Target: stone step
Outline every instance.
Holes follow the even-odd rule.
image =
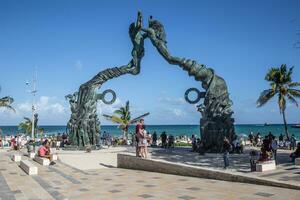
[[[19,154],[15,154],[11,156],[13,157],[11,159],[15,162],[20,162],[21,160],[21,155]]]
[[[256,171],[259,172],[263,172],[273,170],[277,169],[276,168],[276,164],[274,160],[270,161],[269,161],[258,163],[256,163]]]
[[[35,156],[34,158],[34,162],[35,161],[40,164],[44,166],[49,166],[50,162],[51,161],[47,158],[39,157],[40,156]]]
[[[28,160],[22,160],[20,163],[20,167],[29,175],[37,175],[38,173],[38,168],[32,163]]]

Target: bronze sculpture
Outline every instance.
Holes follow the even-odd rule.
[[[196,81],[202,81],[202,87],[206,92],[199,92],[197,89],[198,96],[196,102],[190,101],[187,97],[189,90],[186,94],[186,98],[190,103],[194,103],[198,102],[200,98],[204,98],[204,103],[197,106],[199,112],[203,115],[200,121],[201,137],[205,150],[212,152],[219,152],[222,147],[222,143],[224,136],[232,140],[234,133],[234,119],[231,117],[233,113],[231,108],[232,102],[229,98],[229,94],[225,80],[216,74],[213,69],[209,68],[202,64],[198,64],[195,60],[191,60],[172,56],[169,52],[167,48],[166,36],[163,25],[159,21],[155,20],[151,16],[149,20],[149,28],[142,28],[150,39],[152,43],[167,62],[173,65],[178,65],[184,70],[188,72],[189,76],[193,76]],[[191,89],[195,91],[195,88]]]
[[[141,60],[144,55],[144,39],[149,38],[154,46],[166,61],[171,64],[180,66],[184,70],[188,72],[189,76],[193,76],[196,81],[201,81],[204,92],[199,92],[197,88],[192,88],[186,91],[185,96],[186,100],[190,103],[197,103],[202,97],[204,100],[203,104],[198,105],[198,110],[202,116],[200,121],[201,137],[204,147],[207,151],[216,152],[220,151],[221,149],[224,136],[231,140],[234,134],[234,120],[232,117],[233,112],[231,108],[232,102],[230,99],[226,83],[223,78],[215,74],[214,70],[196,62],[197,61],[172,56],[167,48],[166,33],[162,24],[151,16],[149,20],[149,24],[148,28],[143,28],[142,23],[142,15],[139,11],[136,23],[132,23],[129,27],[129,33],[133,46],[131,61],[126,65],[120,67],[110,68],[102,71],[89,81],[81,85],[78,92],[71,95],[66,96],[70,103],[72,114],[67,127],[72,144],[79,146],[94,145],[98,143],[100,128],[100,123],[96,111],[97,100],[101,100],[108,104],[113,102],[106,102],[104,97],[107,92],[112,93],[115,100],[115,93],[110,90],[100,94],[96,94],[95,90],[101,87],[104,82],[119,76],[126,74],[136,75],[140,73]],[[189,100],[188,95],[190,91],[196,91],[198,96],[194,101]]]
[[[129,74],[136,75],[140,73],[140,66],[141,60],[144,55],[144,44],[145,34],[143,34],[141,30],[142,24],[142,16],[139,11],[138,16],[136,23],[132,23],[129,28],[129,33],[132,43],[133,43],[132,58],[128,64],[120,67],[109,68],[100,72],[90,80],[80,86],[79,91],[72,94],[67,95],[65,98],[69,100],[71,111],[71,117],[67,125],[67,133],[68,133],[71,145],[80,147],[97,145],[99,143],[100,123],[97,113],[97,101],[102,100],[106,104],[110,104],[114,102],[116,97],[115,93],[111,90],[107,90],[100,94],[97,94],[95,91],[101,88],[102,84],[111,79],[118,77],[122,75]],[[110,101],[106,101],[104,97],[106,93],[110,93],[113,95],[113,99]]]

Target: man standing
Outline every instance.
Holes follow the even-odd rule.
[[[142,133],[144,125],[144,119],[139,119],[141,120],[137,123],[136,128],[135,134],[136,142],[136,156],[138,157],[142,156],[140,154],[140,148],[141,144],[143,141],[143,133]]]
[[[222,148],[224,163],[224,169],[227,169],[229,165],[229,152],[231,151],[232,147],[229,141],[225,135],[223,142],[223,148]]]

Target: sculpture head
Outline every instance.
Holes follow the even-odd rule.
[[[154,20],[152,15],[151,17],[150,15],[149,19],[148,24],[149,22],[149,28],[153,29],[155,31],[156,35],[156,37],[166,43],[167,43],[166,40],[166,36],[165,32],[164,27],[158,20]]]

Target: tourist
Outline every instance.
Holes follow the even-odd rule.
[[[234,138],[232,142],[232,153],[238,153],[239,149],[238,150],[239,146],[239,141],[237,135],[233,135],[235,136],[232,138]]]
[[[48,141],[47,139],[41,144],[43,145],[39,147],[38,151],[38,155],[39,157],[48,158],[50,160],[50,164],[52,165],[56,164],[52,159],[51,153],[50,150],[50,146]]]
[[[224,162],[224,169],[227,169],[229,166],[229,153],[232,149],[232,147],[229,141],[225,135],[224,137],[222,149]]]
[[[173,135],[169,135],[168,138],[168,147],[170,148],[174,148],[175,146],[175,139]]]
[[[199,152],[199,155],[204,155],[205,153],[205,151],[203,141],[198,138],[197,141],[197,152]]]
[[[261,136],[259,132],[258,131],[257,136],[256,134],[254,141],[255,139],[255,146],[260,146],[261,144]]]
[[[284,138],[282,132],[279,137],[279,141],[278,145],[279,147],[283,147],[284,145],[284,141],[283,140]]]
[[[291,159],[292,163],[293,161],[294,163],[296,158],[300,158],[300,142],[298,142],[297,147],[295,151],[296,152],[294,152],[290,155]]]
[[[273,140],[275,137],[271,132],[271,130],[268,135],[269,139],[269,140]]]
[[[264,138],[261,149],[260,157],[258,161],[263,162],[271,160],[271,153],[272,151],[271,142],[268,136],[265,136],[265,140]]]
[[[167,136],[165,130],[164,133],[163,131],[161,135],[162,147],[165,148],[167,147]]]
[[[277,163],[277,155],[278,143],[275,136],[274,135],[274,139],[271,140],[271,148],[273,153],[273,157],[275,161],[276,165]]]
[[[17,150],[17,136],[14,137],[12,136],[10,141],[10,145],[12,150]]]
[[[294,150],[295,149],[297,140],[295,136],[294,135],[293,133],[290,140],[290,150]]]
[[[143,129],[144,119],[140,119],[136,126],[135,136],[136,138],[136,155],[137,157],[141,157],[141,150],[143,143],[142,138],[143,140],[143,132],[142,134]]]
[[[193,134],[191,138],[192,142],[192,152],[195,152],[197,148],[197,143],[195,135]]]
[[[68,144],[68,138],[67,134],[63,133],[62,138],[62,147],[63,147]]]
[[[143,136],[143,140],[142,138],[143,144],[141,147],[141,154],[142,158],[147,158],[148,156],[148,144],[150,143],[151,139],[149,135],[148,135],[146,130],[144,129],[142,130]]]
[[[62,138],[61,134],[59,132],[56,138],[56,150],[59,150],[61,146]]]
[[[253,141],[254,137],[253,132],[250,132],[249,136],[248,136],[250,143],[251,147],[253,145]]]
[[[258,158],[257,159],[258,154],[257,151],[253,150],[252,149],[249,153],[250,157],[250,165],[251,171],[256,171],[256,165]]]
[[[157,135],[156,131],[154,131],[152,139],[153,140],[152,144],[155,146],[157,146]]]

